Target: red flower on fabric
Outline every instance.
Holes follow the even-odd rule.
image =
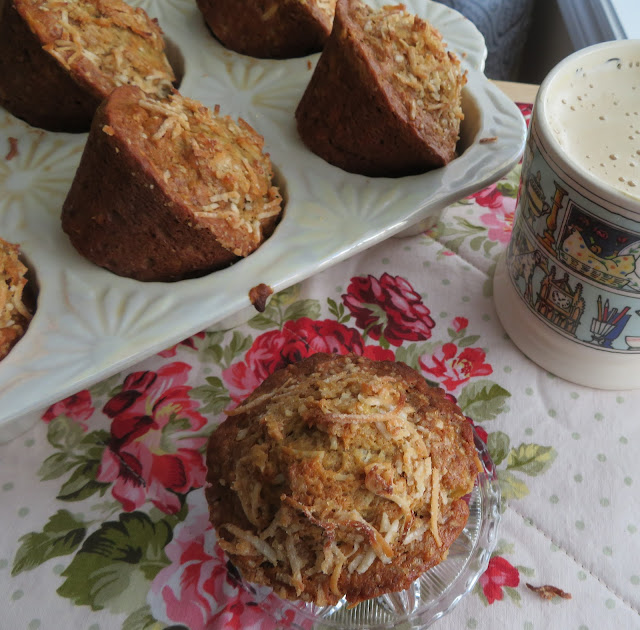
[[[430,310],[423,304],[422,299],[407,280],[399,276],[394,277],[384,272],[379,280],[372,276],[352,278],[346,294],[342,296],[344,303],[355,318],[357,326],[376,341],[382,336],[392,345],[399,346],[405,341],[415,341],[429,339],[435,323],[430,316]]]
[[[459,332],[466,329],[468,326],[468,319],[463,317],[457,317],[453,319],[452,325],[453,327],[456,332]]]
[[[394,360],[394,352],[372,345],[366,345],[359,331],[333,320],[314,320],[304,317],[299,319],[287,321],[281,330],[270,330],[256,337],[244,360],[233,364],[221,374],[233,400],[239,402],[255,389],[265,378],[278,369],[319,352],[343,354],[353,353],[377,360]]]
[[[532,104],[526,103],[517,103],[518,108],[525,119],[527,126],[529,126],[531,116],[533,108]]]
[[[197,404],[188,395],[190,388],[185,385],[191,366],[177,362],[166,365],[157,371],[137,372],[131,374],[125,379],[122,391],[107,402],[103,409],[104,413],[112,418],[111,437],[103,453],[97,476],[97,481],[113,483],[112,494],[121,503],[125,511],[132,511],[148,500],[166,513],[175,513],[181,508],[178,495],[204,484],[205,468],[201,451],[206,443],[207,437],[192,435],[206,424],[206,419],[197,412]]]
[[[205,333],[206,332],[202,331],[176,344],[175,345],[160,352],[158,352],[158,355],[164,358],[169,358],[174,357],[177,353],[178,347],[182,345],[195,350],[197,349],[195,342],[196,338],[201,339],[205,338]]]
[[[486,572],[479,578],[479,583],[489,604],[493,604],[497,600],[502,600],[503,596],[503,587],[518,587],[520,579],[519,571],[501,556],[495,556],[490,559]]]
[[[424,371],[436,377],[444,388],[448,390],[454,390],[474,377],[492,374],[492,367],[485,362],[485,352],[479,348],[465,348],[458,356],[458,349],[454,343],[445,343],[437,354],[432,355],[432,365],[428,365],[422,356],[419,360],[419,364]]]
[[[503,205],[503,195],[495,183],[469,196],[470,198],[475,200],[478,205],[494,209],[500,209]]]
[[[42,421],[49,422],[60,415],[64,415],[82,425],[86,432],[87,426],[84,422],[89,419],[95,410],[92,403],[92,399],[88,390],[83,390],[58,402],[50,406],[42,416]]]

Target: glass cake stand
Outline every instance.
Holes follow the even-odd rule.
[[[290,628],[297,630],[384,630],[388,629],[405,630],[425,628],[454,608],[465,595],[470,592],[486,568],[497,540],[497,531],[500,518],[501,495],[495,468],[486,446],[474,430],[474,438],[483,468],[469,497],[469,519],[464,530],[451,546],[446,559],[414,581],[408,589],[369,600],[349,608],[345,598],[333,606],[320,607],[304,602],[290,602],[275,596],[269,588],[243,583],[244,588],[251,592],[252,598],[261,609],[276,621],[277,627]]]

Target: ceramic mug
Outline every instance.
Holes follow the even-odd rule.
[[[494,298],[498,315],[511,340],[531,359],[549,371],[572,382],[603,389],[640,388],[640,40],[625,40],[590,46],[564,59],[544,80],[536,98],[522,164],[521,179],[512,235],[505,256],[499,261],[494,279]]]

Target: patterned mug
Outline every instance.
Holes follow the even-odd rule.
[[[595,45],[576,52],[559,63],[543,81],[535,102],[523,162],[513,232],[507,251],[497,266],[494,282],[494,298],[498,316],[511,339],[527,356],[547,370],[567,380],[594,388],[623,389],[640,387],[640,40],[625,40]]]

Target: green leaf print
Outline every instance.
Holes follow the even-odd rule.
[[[89,391],[93,399],[103,396],[110,398],[112,398],[122,390],[122,382],[121,375],[118,373],[90,387]]]
[[[480,339],[480,335],[470,335],[458,340],[457,344],[459,348],[463,348],[468,347],[473,345]]]
[[[475,237],[470,240],[469,245],[472,251],[479,251],[487,239],[485,235],[481,233],[481,235]]]
[[[314,299],[304,299],[296,302],[289,306],[285,311],[283,317],[283,322],[285,321],[296,320],[302,317],[307,317],[314,320],[319,319],[321,312],[321,308],[319,302]]]
[[[492,460],[495,466],[498,466],[507,456],[509,452],[510,440],[506,433],[499,431],[488,434],[487,445]]]
[[[508,456],[507,463],[507,469],[520,471],[530,476],[536,476],[544,472],[551,466],[557,455],[557,453],[553,447],[534,444],[522,444],[516,449],[512,449]]]
[[[120,515],[119,520],[103,523],[99,530],[89,536],[62,575],[66,580],[57,590],[58,594],[73,601],[75,605],[88,605],[94,610],[107,608],[113,613],[123,613],[142,608],[146,604],[145,599],[150,583],[161,569],[169,564],[163,548],[172,538],[171,528],[164,520],[154,523],[145,513],[133,512]]]
[[[264,312],[253,317],[246,323],[252,328],[256,330],[267,330],[267,329],[279,327],[279,323],[276,319],[272,319],[271,315],[272,313],[277,314],[277,310],[273,309],[270,309],[268,305]]]
[[[160,630],[166,628],[165,624],[158,621],[154,618],[148,605],[145,605],[137,610],[127,617],[123,623],[122,630]]]
[[[534,577],[535,575],[535,570],[532,568],[521,565],[516,565],[516,567],[521,575],[525,575],[527,577]]]
[[[351,316],[348,312],[347,314],[344,304],[342,303],[337,304],[333,299],[327,297],[327,302],[329,309],[330,314],[340,323],[346,323],[351,320]]]
[[[529,494],[529,490],[526,484],[513,474],[511,472],[504,470],[499,470],[497,473],[503,500],[506,501],[513,499],[519,499],[523,498]]]
[[[516,198],[518,189],[518,182],[511,182],[504,180],[496,184],[496,189],[504,196],[512,198]]]
[[[46,458],[38,470],[38,475],[42,481],[46,481],[58,478],[66,473],[74,467],[78,462],[74,459],[70,458],[67,452],[57,452]]]
[[[507,539],[500,538],[497,543],[495,548],[491,555],[492,556],[503,556],[509,554],[513,554],[515,550],[515,544],[506,540]]]
[[[443,222],[439,221],[434,231],[430,235],[442,243],[451,251],[458,253],[465,240],[477,237],[481,239],[486,239],[486,227],[473,224],[463,217],[454,218],[455,226],[446,226]]]
[[[23,571],[30,570],[52,558],[72,554],[86,536],[86,527],[84,522],[66,510],[60,510],[51,517],[41,532],[32,532],[20,537],[21,546],[17,550],[12,569],[12,575],[16,576]]]
[[[464,413],[474,419],[474,421],[481,422],[495,419],[501,413],[507,410],[506,401],[511,395],[508,391],[493,381],[482,379],[467,384],[463,389],[458,399],[458,403]]]
[[[238,331],[234,331],[230,340],[225,344],[225,332],[217,331],[208,336],[207,345],[203,351],[203,360],[212,362],[224,369],[228,367],[237,356],[243,354],[250,348],[253,340],[250,334],[246,336]]]
[[[246,352],[251,347],[253,339],[251,335],[244,335],[238,331],[234,331],[230,342],[225,346],[223,354],[223,364],[221,367],[225,368],[229,366],[236,357]]]
[[[57,417],[50,422],[48,427],[47,438],[50,444],[59,450],[70,451],[80,444],[84,435],[84,431],[81,425],[73,420],[64,415]]]
[[[195,387],[190,390],[190,396],[203,402],[199,411],[203,414],[219,414],[227,407],[231,400],[229,395],[220,378],[216,377],[206,377],[207,385]]]
[[[98,460],[87,460],[76,467],[73,473],[67,481],[62,486],[56,498],[65,501],[81,501],[99,492],[102,497],[111,484],[95,481],[100,463]]]
[[[515,588],[507,586],[503,586],[503,590],[507,595],[516,605],[520,606],[521,602],[521,597],[519,593]]]

